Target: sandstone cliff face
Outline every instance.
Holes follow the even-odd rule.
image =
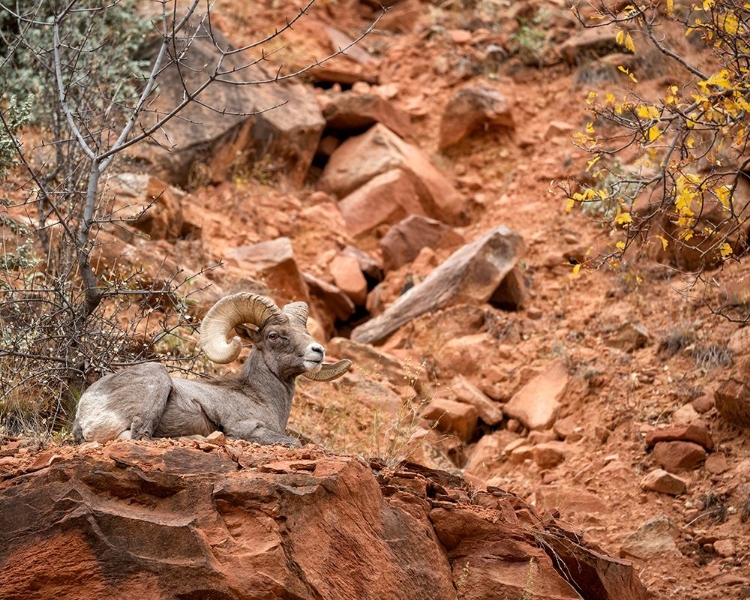
[[[629,563],[610,558],[582,546],[549,515],[542,517],[518,498],[498,489],[473,494],[457,477],[415,466],[395,471],[355,456],[336,456],[315,448],[288,450],[236,442],[219,445],[186,440],[150,442],[117,442],[104,446],[53,449],[57,456],[37,457],[4,474],[0,489],[0,589],[4,599],[58,598],[305,599],[452,599],[456,598],[605,599],[637,600],[646,594]]]

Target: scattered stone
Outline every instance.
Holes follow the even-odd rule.
[[[295,258],[291,240],[285,236],[276,239],[251,245],[225,249],[225,261],[231,266],[239,267],[251,275],[260,279],[269,289],[272,296],[282,302],[301,301],[310,302],[308,290],[297,264]]]
[[[734,540],[730,539],[722,539],[714,542],[713,546],[715,551],[719,556],[727,558],[736,555],[736,546]]]
[[[685,480],[669,473],[661,469],[655,469],[647,474],[643,479],[641,483],[641,487],[646,490],[677,496],[685,492],[687,488],[687,484]]]
[[[493,336],[486,332],[485,332],[451,338],[443,345],[435,359],[437,369],[441,377],[450,377],[456,374],[462,374],[470,377],[481,375],[486,357],[494,355],[497,341]]]
[[[415,214],[412,214],[389,229],[385,236],[378,242],[383,254],[383,265],[386,270],[394,270],[415,259],[423,247],[429,247],[435,249],[442,249],[456,247],[465,243],[464,238],[448,226],[437,220]],[[368,208],[372,211],[372,205]]]
[[[422,314],[459,303],[483,303],[488,300],[525,251],[521,236],[503,226],[499,226],[458,250],[428,275],[426,279],[401,296],[379,316],[353,330],[351,339],[363,343],[376,343],[383,340],[402,326]]]
[[[719,413],[725,420],[733,425],[745,428],[750,428],[750,386],[738,376],[733,376],[721,383],[715,394],[716,402],[716,407]]]
[[[623,324],[611,335],[606,340],[607,345],[621,350],[625,352],[632,352],[645,346],[650,340],[650,336],[647,331],[642,325],[637,323],[628,322]]]
[[[454,93],[449,100],[441,119],[440,128],[439,150],[444,150],[458,143],[479,129],[502,128],[512,131],[514,127],[514,122],[506,99],[499,91],[487,88],[476,87],[459,90]]]
[[[605,444],[608,440],[610,433],[608,429],[602,426],[598,425],[594,427],[594,436],[601,444]]]
[[[556,434],[552,431],[530,431],[527,437],[528,442],[533,445],[547,443],[547,442],[556,441]]]
[[[553,432],[561,439],[572,442],[577,441],[583,437],[576,430],[578,421],[573,415],[557,420],[553,426]],[[571,438],[575,438],[576,434],[578,439],[568,439]]]
[[[503,414],[501,406],[486,395],[462,375],[457,375],[451,382],[449,390],[454,394],[457,401],[472,405],[477,410],[479,418],[488,425],[493,426],[501,422],[503,418]]]
[[[679,441],[667,442],[663,441],[655,444],[653,455],[655,461],[668,471],[673,472],[684,470],[691,470],[695,468],[706,459],[706,451],[701,445],[691,442]]]
[[[456,434],[462,441],[469,441],[472,437],[477,424],[478,414],[476,409],[472,405],[439,398],[431,401],[425,408],[422,414],[422,417],[435,423],[436,428],[441,431]]]
[[[27,473],[35,472],[46,468],[62,460],[62,456],[51,451],[45,451],[38,454],[34,459],[31,464],[25,467],[24,471]]]
[[[722,453],[714,453],[707,457],[704,467],[707,472],[718,475],[727,471],[729,467],[726,456]]]
[[[715,400],[713,392],[709,392],[692,401],[692,406],[697,412],[701,414],[705,413],[715,407]]]
[[[526,315],[529,319],[533,320],[537,320],[541,319],[543,315],[543,311],[538,307],[533,306],[526,309]]]
[[[505,414],[520,421],[525,426],[530,429],[542,430],[550,428],[554,423],[560,408],[560,401],[568,384],[569,378],[566,368],[563,363],[559,362],[552,365],[521,388],[504,407]]]
[[[542,469],[550,469],[560,464],[565,460],[569,447],[565,442],[557,441],[551,441],[535,445],[532,451],[532,457],[535,463]]]
[[[667,515],[658,515],[646,521],[632,534],[625,540],[621,547],[620,556],[625,558],[630,557],[643,560],[671,555],[678,556],[679,552],[675,542],[675,537],[680,534],[678,529]]]
[[[405,142],[382,124],[377,124],[362,135],[348,139],[333,153],[323,172],[319,184],[322,190],[343,198],[378,175],[394,169],[402,170],[409,175],[418,196],[424,214],[449,224],[455,223],[464,209],[464,200],[450,183],[435,167],[420,149]],[[372,210],[377,204],[371,204],[367,210]]]
[[[522,427],[521,422],[516,419],[510,418],[512,419],[508,419],[506,426],[508,430],[509,431],[515,433],[520,431]]]
[[[510,453],[509,459],[511,463],[517,464],[521,464],[527,460],[533,460],[533,446],[524,444],[517,447],[513,449]]]
[[[699,414],[692,405],[688,403],[682,406],[674,412],[672,414],[672,422],[678,424],[689,424],[699,418]]]
[[[708,430],[705,426],[693,424],[688,424],[650,431],[646,436],[646,441],[647,447],[653,446],[659,442],[678,441],[682,441],[693,442],[701,445],[707,450],[712,450],[714,446],[713,440]]]
[[[219,446],[224,446],[227,442],[226,437],[224,433],[220,431],[214,431],[206,437],[206,442]]]
[[[336,286],[351,299],[355,306],[364,306],[367,298],[367,282],[360,268],[359,263],[355,258],[339,254],[329,264],[329,270]]]
[[[354,258],[358,261],[360,269],[367,278],[379,282],[383,280],[383,271],[382,264],[371,255],[355,246],[347,245],[341,252],[342,255]]]

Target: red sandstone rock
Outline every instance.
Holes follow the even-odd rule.
[[[272,296],[281,302],[300,301],[310,302],[308,290],[294,256],[294,253],[290,238],[281,237],[273,240],[247,246],[229,248],[224,252],[228,264],[242,268],[246,272],[259,278],[269,289]]]
[[[657,463],[663,466],[664,469],[670,472],[675,472],[683,470],[691,470],[695,468],[706,459],[706,452],[703,447],[692,442],[678,441],[669,442],[663,441],[656,443],[654,450],[654,458]]]
[[[10,474],[0,483],[0,587],[6,599],[137,597],[143,600],[200,595],[213,598],[260,600],[275,597],[328,600],[370,598],[455,600],[459,588],[465,598],[490,600],[500,592],[519,598],[528,588],[529,568],[533,569],[535,597],[541,600],[605,598],[612,600],[643,600],[646,596],[631,566],[576,543],[574,548],[564,543],[566,532],[550,519],[543,521],[523,501],[508,494],[482,506],[472,505],[462,480],[447,473],[414,467],[380,473],[381,485],[366,464],[356,457],[337,457],[314,448],[287,450],[227,441],[225,446],[204,443],[206,452],[193,447],[193,440],[173,440],[169,444],[116,442],[98,448],[63,450],[66,458],[42,470],[20,477]],[[538,544],[539,535],[553,544],[557,558],[553,561]],[[574,572],[564,565],[585,565]]]
[[[376,123],[380,123],[401,137],[407,137],[410,127],[410,116],[395,107],[386,99],[376,93],[357,93],[353,91],[333,95],[323,110],[323,115],[326,120],[328,130],[359,133]]]
[[[560,406],[560,401],[569,381],[567,370],[562,363],[555,363],[520,389],[504,407],[504,412],[511,417],[518,420],[530,429],[542,430],[550,428],[555,422]]]
[[[741,375],[736,375],[722,382],[715,394],[717,410],[726,421],[739,427],[750,428],[750,387],[745,380],[740,379]]]
[[[513,131],[514,123],[506,98],[498,91],[493,89],[477,87],[458,90],[450,98],[441,118],[439,148],[444,150],[458,143],[479,129],[492,128],[503,128]]]
[[[334,279],[335,285],[344,293],[349,297],[356,306],[364,306],[367,296],[367,283],[356,259],[352,257],[346,256],[340,254],[333,259],[329,265],[329,270]]]
[[[383,340],[407,322],[425,313],[459,303],[483,303],[489,299],[507,274],[523,254],[524,246],[520,236],[503,226],[499,226],[459,249],[429,275],[425,280],[397,299],[383,314],[356,328],[352,333],[352,339],[364,343],[376,343]]]
[[[472,437],[477,424],[478,414],[476,408],[468,404],[439,398],[433,400],[427,405],[422,413],[422,417],[434,423],[438,430],[445,432],[453,433],[464,441],[469,441]]]
[[[646,490],[658,492],[676,496],[685,492],[687,487],[685,480],[661,469],[655,469],[647,474],[641,482],[641,487]]]
[[[532,453],[532,457],[535,463],[542,469],[548,469],[553,468],[563,462],[569,449],[568,445],[564,442],[558,441],[551,441],[538,444],[533,447]]]
[[[405,142],[391,131],[379,123],[362,135],[349,139],[334,151],[319,182],[321,190],[337,195],[341,199],[377,176],[395,169],[401,170],[408,174],[413,184],[422,207],[427,215],[450,224],[456,221],[463,210],[463,199],[451,184],[432,164],[429,159],[420,149]]]
[[[503,417],[503,413],[500,404],[496,402],[487,396],[478,388],[462,375],[457,375],[451,382],[449,390],[457,401],[472,405],[477,411],[479,418],[486,424],[491,426],[496,425],[502,421]]]
[[[437,220],[415,214],[412,214],[390,228],[384,237],[378,242],[383,254],[383,261],[385,270],[394,270],[415,259],[423,247],[429,247],[435,249],[443,249],[456,247],[464,243],[463,237],[457,233],[453,229]]]
[[[702,446],[707,450],[712,450],[714,446],[713,440],[708,430],[705,426],[692,424],[688,424],[650,431],[646,436],[646,443],[649,448],[659,442],[668,441],[685,441],[697,443]]]

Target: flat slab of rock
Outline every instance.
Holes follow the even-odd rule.
[[[352,339],[361,343],[376,343],[382,341],[411,320],[423,314],[452,305],[462,303],[482,304],[488,300],[524,253],[524,244],[520,235],[504,226],[499,226],[458,250],[439,266],[423,281],[401,296],[379,316],[353,330]]]
[[[662,429],[654,430],[647,433],[646,438],[646,443],[648,447],[654,446],[656,443],[666,441],[685,441],[697,443],[707,450],[712,450],[714,446],[713,440],[710,433],[707,428],[701,425],[692,424],[688,424]]]
[[[519,421],[526,427],[532,430],[544,430],[552,427],[557,417],[560,407],[560,400],[568,384],[569,378],[566,367],[559,362],[552,365],[542,373],[531,380],[518,391],[504,407],[505,414]]]
[[[336,319],[344,321],[350,317],[355,311],[355,306],[351,299],[342,291],[336,286],[303,271],[303,278],[308,287],[311,295],[320,298],[327,310],[331,312]]]
[[[377,176],[393,169],[400,169],[409,175],[415,188],[425,214],[449,224],[456,222],[464,208],[464,200],[460,194],[432,163],[427,155],[417,147],[407,143],[382,124],[377,124],[360,136],[349,138],[333,152],[318,183],[321,189],[342,199]]]
[[[643,479],[640,486],[645,490],[658,492],[676,496],[685,492],[688,487],[685,480],[661,469],[655,469],[647,474]]]
[[[329,265],[329,270],[334,279],[335,285],[350,298],[356,306],[364,306],[367,295],[367,282],[360,268],[359,262],[356,258],[339,254],[333,259]]]

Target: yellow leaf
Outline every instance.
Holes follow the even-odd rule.
[[[622,45],[623,43],[625,32],[624,30],[620,30],[616,35],[616,42],[618,45]]]
[[[586,126],[586,132],[589,133],[594,133],[594,126],[593,122],[589,122]]]
[[[649,128],[648,133],[648,142],[652,142],[658,138],[663,134],[657,126],[653,126]]]
[[[715,0],[703,0],[702,6],[704,11],[708,10],[714,6],[715,2]]]
[[[730,210],[730,198],[731,186],[725,185],[716,189],[715,192],[719,200],[723,206],[726,210]]]
[[[626,37],[625,42],[626,49],[627,49],[632,52],[635,53],[636,50],[630,34],[628,33]]]
[[[654,106],[647,106],[639,106],[636,110],[636,114],[640,117],[644,119],[657,119],[660,115],[658,109]]]
[[[625,243],[622,241],[618,241],[616,244],[616,248],[620,251],[624,251],[625,247]]]
[[[590,91],[585,101],[587,105],[588,104],[591,105],[594,101],[597,96],[597,93],[593,91]]]
[[[581,263],[578,263],[573,266],[573,270],[572,274],[575,278],[576,277],[579,275],[581,268]]]
[[[575,205],[575,200],[571,198],[568,198],[566,204],[566,212],[569,214]]]
[[[721,255],[722,258],[726,258],[731,255],[732,255],[733,251],[731,246],[727,243],[722,243],[719,248]]]
[[[615,217],[615,222],[619,225],[621,225],[633,222],[631,214],[628,212],[622,212]]]
[[[664,237],[659,235],[655,236],[661,241],[663,251],[666,251],[668,247],[668,240]]]
[[[686,143],[686,147],[689,149],[693,149],[694,147],[695,142],[694,138],[691,137],[687,139]]]
[[[600,160],[601,156],[598,156],[588,161],[587,164],[586,172],[588,172],[593,166],[595,164]]]
[[[614,95],[608,92],[605,97],[605,103],[610,106],[615,104],[615,99]]]
[[[674,9],[674,0],[667,0],[667,10],[668,16],[672,16]]]

